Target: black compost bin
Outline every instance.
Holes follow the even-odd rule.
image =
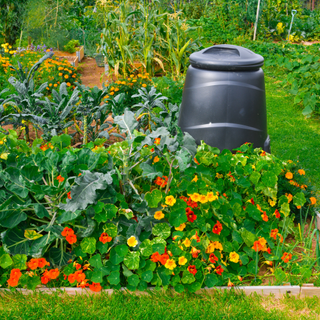
[[[185,82],[179,119],[179,125],[183,131],[191,134],[199,145],[202,139],[209,145],[221,149],[234,149],[246,142],[252,142],[255,147],[261,147],[266,151],[270,152],[270,140],[267,134],[267,123],[264,75],[261,67],[264,61],[263,57],[245,48],[232,45],[216,45],[192,54],[189,59],[191,64],[188,69]]]

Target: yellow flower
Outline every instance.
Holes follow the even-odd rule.
[[[213,192],[208,192],[207,195],[207,200],[211,202],[218,199],[218,197],[216,194],[215,196]]]
[[[121,84],[125,85],[127,83],[124,81],[122,81]]]
[[[154,215],[154,218],[158,220],[159,220],[163,219],[165,215],[164,215],[162,211],[156,211]]]
[[[6,160],[7,160],[9,153],[2,153],[0,156],[1,159]]]
[[[119,88],[115,88],[115,92],[119,91]]]
[[[187,238],[182,242],[185,246],[186,247],[190,247],[191,245],[191,241]]]
[[[165,264],[165,267],[168,269],[173,270],[177,266],[174,260],[172,259],[168,259]]]
[[[67,75],[65,75],[64,78],[67,79],[70,77]]]
[[[232,252],[229,254],[229,258],[231,262],[238,263],[239,261],[239,256],[236,252]]]
[[[179,265],[185,265],[186,264],[188,260],[183,256],[179,257],[178,261]]]
[[[172,206],[176,203],[176,199],[171,195],[169,196],[167,196],[165,200],[165,203],[170,206]]]
[[[192,180],[191,182],[197,182],[198,180],[198,176],[196,174],[195,176]]]
[[[0,141],[0,145],[4,144],[4,143],[1,139]]]
[[[133,247],[135,247],[138,243],[137,239],[133,236],[131,236],[127,241],[128,246]]]
[[[293,178],[293,174],[291,172],[287,172],[285,175],[285,177],[289,180]]]
[[[179,231],[183,231],[185,229],[186,225],[184,222],[183,225],[182,223],[179,227],[175,227],[175,230]]]
[[[216,173],[216,178],[221,179],[219,178],[223,178],[223,175],[218,173]]]
[[[200,194],[196,193],[195,193],[190,196],[192,201],[197,202],[200,200]]]
[[[198,200],[202,203],[204,203],[208,202],[207,196],[205,195],[200,195],[200,199]]]
[[[310,197],[311,204],[314,205],[316,204],[317,200],[315,197]]]
[[[274,207],[276,205],[276,201],[274,201],[270,199],[268,201],[271,207]]]
[[[142,84],[142,88],[143,86],[144,88],[148,86],[146,84]]]

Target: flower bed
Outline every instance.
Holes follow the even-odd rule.
[[[183,134],[177,124],[179,109],[149,85],[148,76],[137,74],[102,89],[79,86],[69,95],[61,83],[60,94],[54,93],[55,103],[38,95],[37,103],[49,110],[56,110],[59,121],[38,114],[10,115],[19,120],[23,116],[28,121],[37,122],[50,129],[42,136],[48,140],[36,139],[32,142],[20,139],[14,130],[0,132],[0,195],[1,199],[0,224],[1,239],[0,256],[0,284],[4,287],[33,289],[42,284],[48,287],[89,287],[95,293],[107,288],[145,291],[148,287],[165,288],[173,287],[178,292],[195,292],[202,288],[226,285],[261,284],[266,276],[275,277],[275,283],[287,282],[288,271],[292,271],[290,282],[302,283],[312,277],[312,268],[318,260],[318,254],[298,252],[291,236],[303,238],[304,233],[295,226],[294,219],[298,220],[303,231],[307,217],[312,217],[316,200],[305,180],[305,171],[291,161],[285,162],[247,143],[232,152],[228,150],[220,151],[203,143],[199,147],[188,133]],[[83,115],[83,132],[92,134],[83,138],[82,148],[71,148],[72,135],[63,134],[67,116],[74,119]],[[27,96],[15,100],[18,106],[24,106]],[[120,142],[110,143],[109,134],[120,138]],[[104,122],[111,111],[114,123]]]

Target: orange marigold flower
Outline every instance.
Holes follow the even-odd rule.
[[[38,259],[32,259],[27,263],[29,264],[27,264],[30,269],[33,270],[37,269],[38,267]]]
[[[290,253],[285,252],[281,258],[285,263],[288,263],[292,258],[292,254]]]
[[[219,235],[220,235],[221,232],[223,228],[221,223],[218,221],[217,221],[212,230],[213,233]]]
[[[195,275],[197,273],[197,269],[196,269],[195,265],[190,265],[189,267],[188,265],[188,270],[191,274]]]
[[[305,175],[305,171],[303,169],[299,169],[298,172],[300,175]]]
[[[293,179],[293,174],[292,173],[288,171],[285,175],[285,177],[289,180]]]
[[[94,283],[94,282],[90,285],[89,286],[90,290],[94,291],[95,292],[100,292],[102,288],[100,284],[101,283]]]
[[[57,175],[59,176],[55,179],[59,181],[59,183],[61,183],[65,180],[61,175]]]
[[[317,201],[318,200],[314,197],[310,197],[311,205],[315,205]]]
[[[66,236],[74,234],[74,232],[71,228],[65,227],[61,234],[62,236],[66,237]]]
[[[112,237],[110,237],[107,233],[103,232],[99,238],[99,241],[103,243],[104,244],[108,242],[111,242],[112,241]]]
[[[66,241],[70,244],[76,243],[77,242],[77,238],[75,234],[71,234],[71,235],[66,236]]]
[[[220,265],[216,267],[215,272],[219,275],[221,276],[224,271],[222,267],[220,266],[222,265]]]

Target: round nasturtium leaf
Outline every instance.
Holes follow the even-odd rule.
[[[169,237],[171,234],[171,228],[168,224],[164,223],[158,223],[153,227],[152,232],[153,235],[158,236],[165,239]]]
[[[96,239],[92,237],[88,237],[83,239],[80,245],[83,252],[86,253],[93,254],[95,252],[96,248]]]

